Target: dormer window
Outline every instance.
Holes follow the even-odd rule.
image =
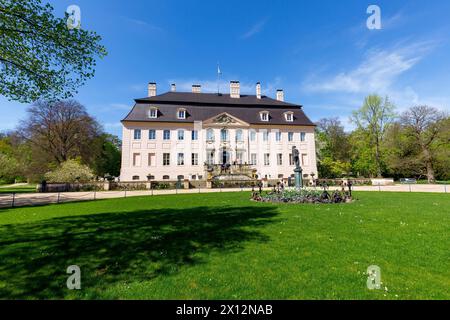
[[[284,112],[285,118],[285,120],[288,122],[293,122],[293,113],[291,112],[286,112],[285,114]]]
[[[178,119],[182,119],[182,120],[186,119],[186,109],[178,109],[177,112],[177,117]]]
[[[262,111],[264,112],[260,112],[260,117],[261,121],[263,121],[268,122],[269,120],[269,112],[267,111]]]
[[[153,107],[151,108],[150,108],[148,113],[148,117],[152,119],[156,119],[158,116],[158,108],[154,107]]]

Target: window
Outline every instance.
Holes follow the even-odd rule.
[[[240,129],[236,131],[236,142],[242,142],[243,140],[243,133],[241,129]]]
[[[191,130],[191,140],[194,141],[198,140],[198,132],[197,130],[193,130],[192,132]]]
[[[280,131],[277,131],[276,134],[276,140],[277,142],[281,141],[281,137],[282,135]]]
[[[134,139],[137,140],[141,139],[141,129],[134,129]]]
[[[133,166],[137,167],[141,166],[141,157],[140,153],[134,153],[133,156]]]
[[[168,180],[171,178],[167,175],[164,175],[163,178],[163,180]]]
[[[293,157],[292,153],[290,154],[289,155],[289,165],[292,166],[294,165]]]
[[[300,141],[304,142],[305,140],[306,142],[306,133],[305,132],[301,132],[300,135]]]
[[[256,132],[253,130],[251,130],[250,133],[250,141],[255,141],[256,139]]]
[[[257,155],[256,153],[252,153],[250,159],[250,164],[252,165],[256,165],[257,163]]]
[[[243,152],[241,151],[237,151],[236,154],[236,160],[237,164],[242,164],[243,162]]]
[[[156,154],[154,153],[149,153],[148,156],[148,166],[155,166],[156,164]]]
[[[177,118],[180,119],[186,119],[186,110],[184,109],[178,109],[177,114]]]
[[[140,177],[136,175],[132,177],[133,182],[134,181],[136,181],[140,180]]]
[[[293,114],[292,112],[289,112],[285,113],[285,120],[288,122],[292,122],[293,120]]]
[[[214,133],[213,129],[208,129],[207,132],[207,141],[211,141],[211,142],[215,140],[214,137]]]
[[[152,129],[150,129],[149,132],[149,140],[155,140],[156,138],[156,131]]]
[[[165,140],[169,140],[171,139],[170,134],[170,130],[164,130],[163,133],[163,139]]]
[[[207,161],[206,159],[207,164],[214,164],[215,152],[213,149],[212,151],[208,151],[207,154]]]
[[[269,139],[269,132],[266,130],[265,130],[261,133],[263,133],[263,141],[268,141]]]
[[[177,165],[182,166],[184,165],[184,153],[178,153],[177,158]]]
[[[283,158],[281,153],[280,153],[278,154],[277,155],[277,165],[281,166],[283,163],[283,159],[281,158]]]
[[[184,175],[178,175],[177,178],[177,180],[184,180]]]
[[[302,154],[301,157],[302,165],[304,166],[308,166],[308,159],[307,154]]]
[[[156,108],[152,108],[150,109],[148,114],[149,118],[157,118],[158,116],[158,109]]]
[[[198,164],[198,153],[192,153],[191,158],[191,163],[193,166],[197,166]]]
[[[184,130],[178,130],[178,140],[184,140]]]
[[[169,166],[170,164],[170,153],[163,153],[163,166]]]
[[[265,153],[264,156],[264,164],[265,166],[269,166],[270,164],[270,155],[269,153]]]
[[[292,132],[288,132],[288,141],[290,142],[294,141],[293,140],[294,133]]]
[[[229,139],[228,130],[226,129],[222,129],[221,132],[221,141],[229,141]]]
[[[265,121],[265,122],[269,121],[269,112],[265,111],[263,112],[261,112],[260,115],[261,121]]]

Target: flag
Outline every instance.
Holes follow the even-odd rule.
[[[220,75],[222,74],[220,68],[219,64],[217,67],[217,74]]]

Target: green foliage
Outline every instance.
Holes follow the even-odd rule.
[[[16,100],[22,102],[30,102],[40,99],[47,99],[54,100],[71,98],[86,81],[94,76],[96,60],[106,55],[106,49],[100,44],[101,38],[96,33],[81,29],[68,29],[67,24],[67,14],[61,18],[53,16],[53,7],[49,4],[42,4],[42,0],[0,0],[0,15],[1,19],[0,28],[0,94],[11,100]]]
[[[93,165],[94,171],[97,176],[103,177],[106,175],[117,177],[120,175],[121,157],[121,143],[118,137],[106,133],[99,136],[94,143],[97,153],[93,160]]]
[[[67,160],[66,162],[62,163],[59,167],[45,175],[47,182],[60,183],[65,183],[86,182],[90,181],[94,178],[94,174],[88,166],[80,164],[79,161],[73,160]]]
[[[347,175],[351,172],[350,155],[351,146],[348,141],[349,135],[345,133],[344,128],[341,123],[337,118],[324,118],[319,121],[316,130],[316,149],[317,153],[319,177],[324,178],[338,178]]]
[[[375,166],[376,175],[380,177],[382,176],[383,168],[384,165],[381,147],[386,128],[395,119],[395,106],[389,101],[388,97],[384,98],[384,99],[377,95],[370,95],[365,98],[363,106],[352,113],[351,121],[355,123],[361,134],[366,135],[367,139],[364,141],[368,142],[363,151],[366,155],[373,159]],[[368,153],[368,147],[373,150],[372,154]]]
[[[5,184],[12,183],[14,182],[18,172],[18,165],[14,158],[11,157],[5,154],[0,153],[0,184]]]

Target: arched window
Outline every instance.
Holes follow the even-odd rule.
[[[140,180],[140,177],[136,175],[132,177],[133,182],[134,181],[136,181]]]
[[[243,131],[240,129],[239,128],[236,132],[236,141],[238,142],[242,142],[243,140]]]
[[[167,175],[164,175],[163,178],[163,180],[168,180],[171,178]]]
[[[228,130],[226,129],[221,129],[221,141],[229,141],[229,139]]]
[[[207,141],[212,141],[216,140],[214,138],[214,130],[210,128],[210,129],[207,130]]]

